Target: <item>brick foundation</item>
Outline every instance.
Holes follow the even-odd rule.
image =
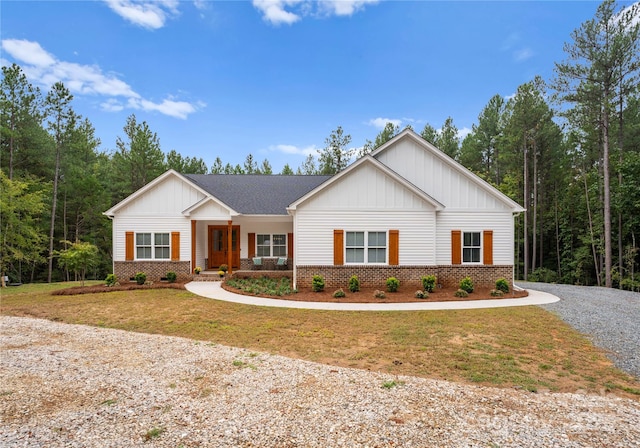
[[[356,275],[362,287],[377,287],[381,289],[385,288],[386,280],[390,277],[396,277],[402,285],[410,285],[417,288],[421,287],[421,277],[425,275],[436,275],[438,283],[445,287],[457,287],[462,278],[470,276],[476,287],[495,287],[495,281],[499,278],[505,278],[512,288],[513,266],[506,265],[427,266],[348,266],[297,266],[297,288],[304,288],[311,287],[313,275],[322,275],[325,280],[325,284],[327,288],[347,287],[349,279],[352,275]]]
[[[159,281],[166,276],[167,272],[176,272],[178,281],[185,281],[190,280],[194,277],[190,271],[191,262],[187,261],[116,261],[114,264],[114,272],[119,282],[125,282],[130,280],[137,272],[145,272],[148,281]]]

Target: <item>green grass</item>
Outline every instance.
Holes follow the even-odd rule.
[[[470,310],[401,312],[341,312],[248,306],[198,297],[184,290],[154,289],[53,297],[50,292],[70,284],[52,285],[27,285],[1,290],[0,311],[3,315],[24,316],[146,333],[182,336],[209,344],[221,344],[249,349],[249,353],[266,352],[339,366],[375,370],[392,376],[409,375],[504,387],[515,387],[531,391],[543,388],[553,391],[571,392],[582,389],[596,393],[605,390],[624,396],[640,396],[640,382],[613,367],[602,351],[594,347],[589,340],[552,314],[538,307],[523,307]],[[238,368],[256,368],[242,359]]]
[[[290,295],[295,293],[291,286],[291,280],[288,278],[282,278],[278,279],[274,278],[263,277],[259,278],[231,278],[226,281],[226,285],[240,290],[247,294],[261,295],[280,296]]]

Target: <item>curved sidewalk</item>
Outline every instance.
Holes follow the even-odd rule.
[[[187,290],[197,295],[213,299],[249,305],[321,310],[348,311],[408,311],[431,310],[448,310],[471,309],[540,305],[552,303],[559,301],[558,297],[548,293],[529,289],[529,296],[524,298],[442,302],[379,303],[349,303],[327,302],[309,302],[277,299],[240,295],[224,290],[221,286],[221,282],[191,282],[185,285]]]

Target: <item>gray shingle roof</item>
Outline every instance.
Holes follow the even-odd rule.
[[[185,174],[184,176],[233,209],[242,214],[271,215],[287,215],[286,207],[331,177],[332,176],[310,175],[237,175],[215,174],[206,175],[198,174]]]

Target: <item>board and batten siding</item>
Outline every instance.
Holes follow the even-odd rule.
[[[149,216],[162,217],[183,216],[182,212],[205,197],[204,194],[193,186],[174,176],[170,176],[153,188],[145,192],[125,205],[117,211],[117,216],[121,217],[128,216]]]
[[[383,213],[378,210],[356,211],[336,210],[329,212],[322,210],[309,210],[305,209],[296,211],[294,233],[296,237],[296,244],[294,248],[294,256],[297,265],[333,265],[333,245],[334,229],[340,229],[346,231],[380,231],[399,230],[399,265],[435,265],[435,212],[428,210],[388,210]],[[389,241],[387,238],[387,258],[389,253],[388,248]]]
[[[475,210],[508,211],[507,205],[464,174],[424,148],[410,138],[405,138],[375,156],[378,160],[446,206],[447,210],[456,209]]]
[[[436,219],[436,250],[437,254],[436,263],[440,265],[451,265],[451,252],[452,248],[451,235],[451,230],[459,230],[463,232],[482,232],[486,230],[493,230],[493,265],[512,265],[514,261],[513,249],[514,245],[513,237],[514,221],[511,213],[484,212],[450,212],[445,210],[438,212]]]
[[[126,232],[143,233],[163,233],[180,232],[180,261],[191,261],[191,227],[190,220],[184,217],[164,217],[160,219],[149,217],[116,216],[113,220],[113,255],[114,261],[125,261],[126,239]],[[134,249],[134,258],[135,256],[135,247]]]

